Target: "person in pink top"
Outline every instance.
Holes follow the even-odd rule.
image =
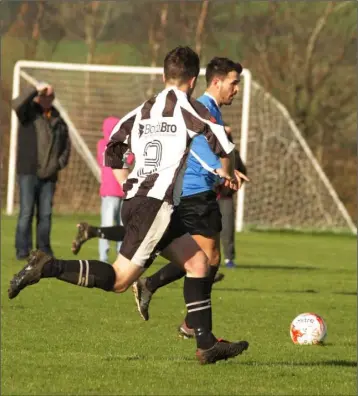
[[[97,160],[101,170],[101,183],[100,187],[101,205],[101,227],[107,226],[120,225],[121,221],[120,210],[121,212],[122,199],[124,194],[121,186],[114,177],[112,169],[103,165],[104,163],[103,158],[104,152],[114,126],[121,120],[115,117],[108,117],[103,122],[102,131],[103,129],[103,138],[98,141],[97,146]],[[110,247],[109,241],[105,239],[99,239],[99,259],[102,261],[108,262],[108,254]],[[122,242],[117,242],[117,251],[118,253]]]

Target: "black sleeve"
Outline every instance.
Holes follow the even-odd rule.
[[[227,135],[223,126],[216,123],[215,118],[211,116],[209,112],[204,105],[194,99],[190,98],[188,103],[194,111],[190,111],[189,108],[181,107],[181,110],[184,122],[187,129],[191,134],[203,134],[206,138],[211,150],[218,156],[222,158],[227,156],[234,150],[234,145],[229,142]]]
[[[128,151],[130,147],[130,141],[131,133],[136,117],[136,113],[130,113],[130,117],[126,119],[126,117],[120,121],[114,129],[114,132],[111,137],[107,144],[104,157],[105,161],[105,166],[114,169],[122,169],[125,165],[125,155]]]
[[[247,170],[246,166],[243,162],[240,155],[239,151],[236,148],[235,150],[235,169],[240,172],[244,174],[245,175],[247,175]]]
[[[12,101],[12,106],[16,113],[21,123],[25,123],[31,118],[31,114],[33,109],[33,99],[37,96],[38,92],[37,92],[36,88],[32,87],[23,92],[21,95]]]

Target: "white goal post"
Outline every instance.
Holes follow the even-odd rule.
[[[284,106],[253,81],[249,70],[244,68],[242,90],[232,105],[223,109],[224,120],[233,127],[236,144],[240,142],[239,150],[253,183],[241,189],[237,195],[236,230],[240,231],[247,227],[270,228],[335,229],[347,229],[356,233],[356,228],[345,208]],[[123,116],[154,93],[162,89],[162,68],[96,65],[31,61],[19,61],[15,65],[13,79],[13,98],[17,97],[24,87],[44,81],[54,85],[56,93],[55,105],[68,125],[73,147],[69,166],[61,172],[56,195],[56,211],[65,212],[99,213],[98,183],[100,174],[96,159],[96,143],[101,137],[101,126],[103,119],[109,116]],[[16,187],[16,162],[18,121],[16,115],[12,110],[7,195],[7,214],[13,214],[17,200]],[[205,89],[205,69],[201,69],[194,97],[199,96]],[[297,187],[291,180],[296,178]],[[291,168],[294,178],[290,173]]]

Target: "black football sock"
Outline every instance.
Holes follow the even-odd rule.
[[[173,263],[169,263],[163,267],[155,273],[146,279],[146,286],[148,290],[153,294],[157,289],[162,287],[175,281],[185,276],[186,273]]]
[[[210,266],[209,269],[208,277],[210,282],[210,294],[211,292],[215,277],[218,271],[219,267],[217,266]]]
[[[42,277],[45,278],[55,277],[60,280],[73,284],[89,288],[99,288],[106,291],[112,291],[116,280],[115,272],[112,266],[104,262],[93,260],[63,260],[53,259],[44,265],[42,273]]]
[[[184,284],[184,297],[187,309],[187,317],[192,327],[195,331],[195,336],[198,348],[205,349],[211,348],[217,341],[212,332],[212,316],[210,292],[210,281],[208,277],[204,278],[191,278],[185,277]]]
[[[125,233],[125,228],[122,226],[100,227],[89,226],[88,233],[89,238],[97,237],[103,239],[119,242],[123,241],[123,240]]]
[[[210,266],[209,269],[208,280],[209,278],[209,285],[210,289],[209,290],[211,296],[212,284],[213,286],[215,276],[219,268],[218,266]],[[191,322],[190,321],[190,316],[189,318],[187,313],[185,320],[186,325],[190,328],[193,328],[193,326]]]

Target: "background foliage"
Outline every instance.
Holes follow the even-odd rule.
[[[160,65],[164,54],[176,44],[189,44],[200,53],[203,66],[213,56],[227,56],[238,60],[253,72],[253,77],[287,107],[351,215],[356,219],[356,109],[357,105],[356,86],[356,49],[357,3],[353,1],[317,1],[313,7],[310,1],[293,2],[285,1],[163,1],[94,1],[52,2],[39,0],[14,2],[4,1],[0,2],[0,32],[2,36],[1,79],[2,90],[0,112],[2,134],[1,147],[2,186],[6,186],[9,134],[12,73],[15,62],[20,59],[108,64],[141,65]]]

